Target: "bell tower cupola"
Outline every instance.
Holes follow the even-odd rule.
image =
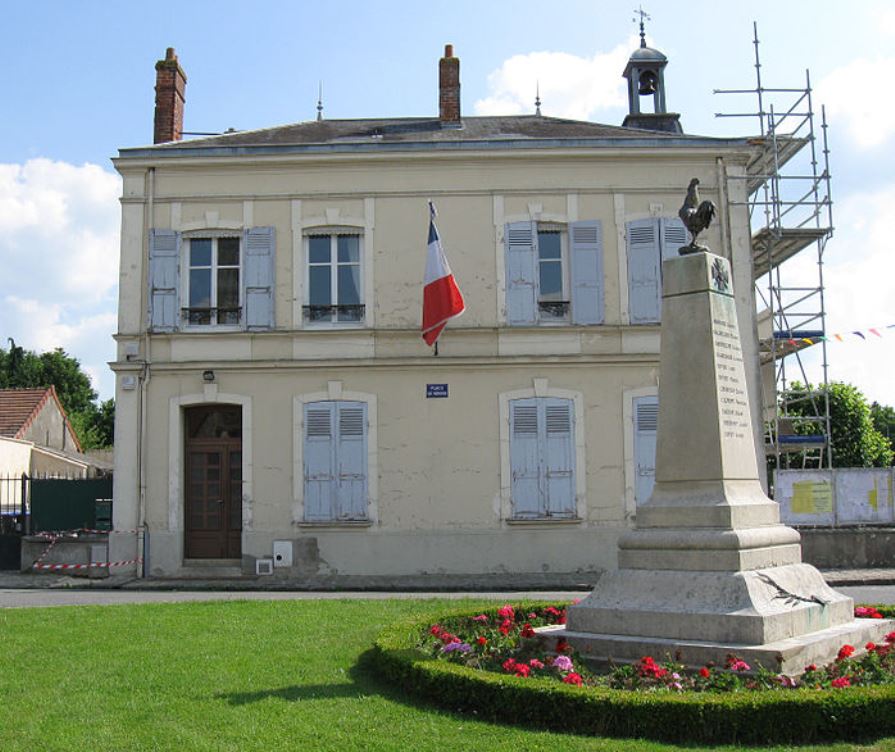
[[[683,132],[679,122],[679,114],[667,112],[664,71],[668,61],[665,55],[659,51],[647,46],[645,37],[644,20],[650,17],[642,9],[638,11],[640,18],[640,46],[631,56],[622,75],[627,81],[629,112],[623,122],[623,127],[678,133]],[[642,109],[643,103],[647,103],[647,110]],[[648,103],[652,99],[651,109]]]

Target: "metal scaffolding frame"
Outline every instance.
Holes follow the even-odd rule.
[[[753,140],[758,150],[746,169],[747,202],[752,228],[752,254],[756,301],[765,309],[759,312],[761,368],[773,368],[773,394],[764,394],[767,455],[774,457],[777,469],[795,466],[832,469],[830,412],[823,273],[823,258],[826,245],[833,233],[831,192],[826,114],[821,107],[820,144],[816,135],[810,75],[807,70],[804,88],[768,88],[763,86],[757,26],[753,24],[756,83],[755,88],[714,90],[716,94],[753,96],[757,99],[758,111],[715,114],[719,117],[758,119],[760,135]],[[808,388],[793,392],[792,385],[797,382],[804,386],[810,384],[802,351],[813,344],[813,351],[820,350],[822,378]],[[816,258],[816,277],[802,264],[795,270],[785,262],[812,247]],[[763,376],[763,392],[769,389]]]

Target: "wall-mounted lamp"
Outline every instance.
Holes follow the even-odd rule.
[[[202,375],[203,381],[206,383],[215,383],[215,374],[213,370],[205,370]]]

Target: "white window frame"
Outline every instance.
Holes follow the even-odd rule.
[[[342,381],[329,381],[326,390],[293,396],[293,493],[292,516],[293,525],[319,528],[328,526],[339,527],[370,527],[378,524],[378,416],[376,395],[369,393],[342,390]],[[366,520],[346,521],[337,520],[317,522],[309,522],[305,521],[304,498],[305,489],[304,466],[304,406],[310,402],[345,401],[366,403],[367,413],[367,488],[368,502]]]
[[[568,224],[564,223],[537,221],[535,235],[537,262],[536,279],[538,295],[536,305],[537,326],[569,325],[571,321],[571,292]],[[546,316],[541,307],[541,280],[540,276],[541,266],[545,261],[541,256],[540,246],[542,233],[558,234],[560,241],[560,255],[559,262],[561,267],[562,297],[561,302],[565,304],[565,309],[562,316]],[[555,259],[547,259],[546,263],[555,263]],[[553,301],[543,301],[548,305]]]
[[[241,330],[245,319],[244,282],[244,266],[245,240],[244,233],[212,231],[191,231],[182,235],[181,268],[181,297],[179,315],[182,330],[205,331],[211,330],[222,331],[234,331]],[[238,318],[236,323],[220,324],[213,320],[206,324],[191,322],[189,317],[190,301],[190,273],[192,268],[211,268],[211,310],[217,311],[217,272],[219,268],[234,268],[238,269],[237,289],[238,293]],[[218,263],[218,241],[223,238],[236,239],[239,244],[239,261],[236,267],[229,265],[220,267]],[[211,240],[212,244],[211,263],[210,267],[192,267],[191,262],[191,245],[194,240]]]
[[[366,271],[365,254],[365,236],[364,229],[360,227],[333,228],[329,227],[312,227],[305,230],[303,241],[303,280],[304,292],[302,308],[302,326],[309,329],[324,328],[365,328],[367,319],[367,312],[365,276]],[[312,266],[329,266],[332,271],[330,280],[331,290],[331,306],[335,308],[340,305],[338,298],[338,270],[340,266],[356,265],[338,261],[338,236],[350,236],[358,238],[358,287],[361,310],[359,318],[355,320],[343,321],[328,320],[313,321],[308,318],[305,312],[310,303],[310,272]],[[330,237],[331,251],[329,264],[310,262],[310,242],[312,237],[325,237]]]
[[[532,388],[504,392],[499,394],[500,465],[500,517],[504,525],[535,524],[582,524],[587,518],[587,490],[586,485],[587,467],[585,440],[585,417],[583,393],[576,391],[550,387],[548,379],[534,378]],[[571,400],[573,409],[573,436],[575,459],[574,481],[576,514],[574,518],[544,517],[522,520],[514,518],[512,503],[512,483],[510,413],[512,400],[550,397]]]

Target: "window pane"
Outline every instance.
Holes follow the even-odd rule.
[[[548,261],[540,263],[540,300],[562,300],[562,266],[560,261]]]
[[[309,304],[312,306],[327,306],[331,305],[331,267],[327,266],[309,268]]]
[[[360,277],[360,269],[359,265],[340,265],[338,268],[338,305],[358,305],[360,302],[359,285]]]
[[[309,263],[329,263],[331,260],[331,241],[330,236],[311,236],[309,239]]]
[[[239,269],[229,268],[227,269],[219,269],[218,274],[217,307],[227,309],[237,308],[239,304]]]
[[[218,241],[218,266],[239,266],[239,238],[220,238]]]
[[[359,236],[347,236],[338,236],[337,240],[338,248],[338,262],[359,262]]]
[[[189,308],[207,308],[211,306],[211,269],[190,269]]]
[[[204,238],[202,239],[194,239],[190,240],[190,266],[210,266],[211,262],[211,253],[212,243],[211,239]]]
[[[561,246],[560,233],[556,232],[538,232],[539,256],[542,259],[561,259]]]

